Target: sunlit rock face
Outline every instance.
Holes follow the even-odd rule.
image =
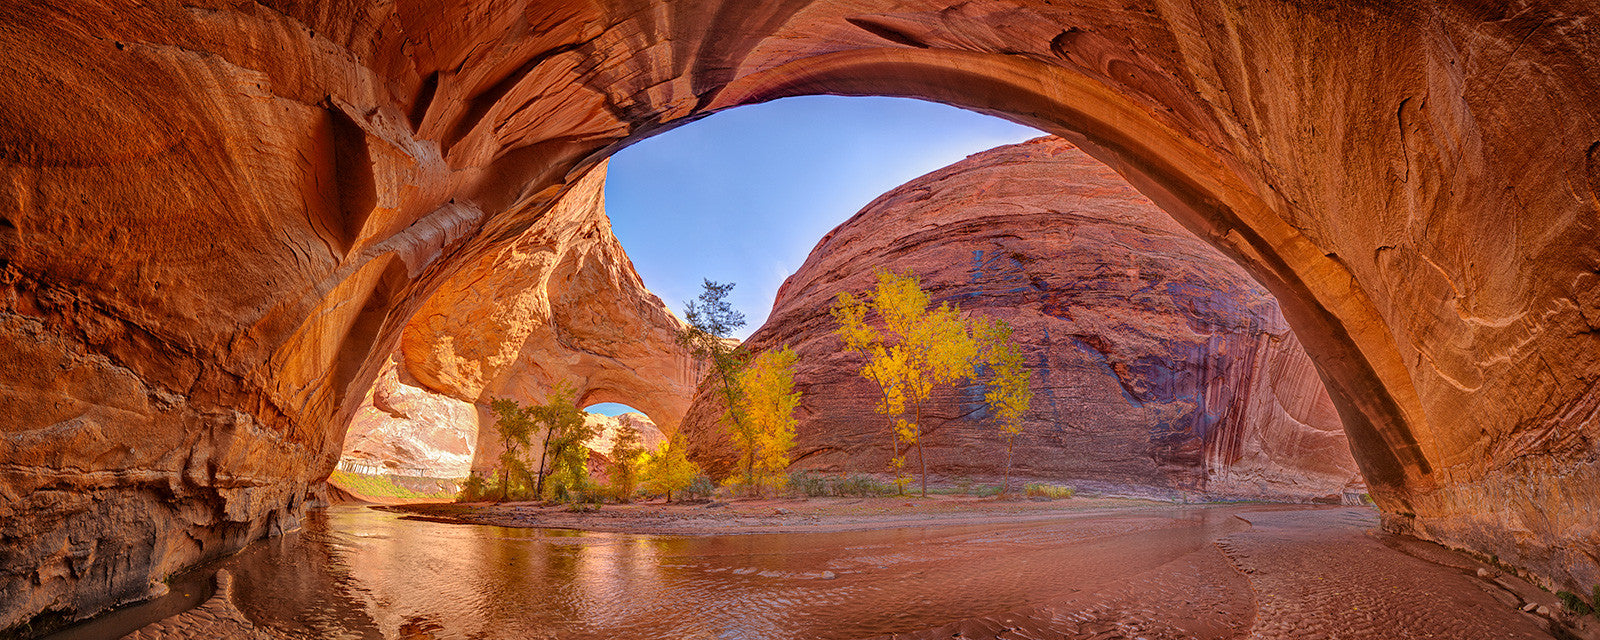
[[[718,109],[790,95],[823,93],[915,96],[1009,116],[1075,140],[1267,286],[1326,380],[1356,458],[1389,526],[1494,555],[1582,591],[1600,580],[1600,517],[1587,507],[1600,492],[1593,442],[1600,433],[1600,256],[1596,243],[1600,174],[1596,10],[1588,0],[1505,3],[1441,0],[1389,4],[1098,0],[566,2],[544,0],[338,3],[45,0],[0,8],[0,257],[4,459],[0,627],[52,608],[77,614],[148,592],[153,579],[295,520],[306,487],[334,468],[348,424],[412,316],[443,284],[546,224],[558,197],[619,145]]]
[[[393,370],[386,368],[352,421],[344,452],[344,459],[385,463],[463,478],[473,468],[486,472],[501,453],[489,402],[502,397],[525,403],[543,403],[554,385],[568,384],[581,404],[621,400],[637,405],[672,427],[686,411],[699,368],[674,340],[682,324],[642,282],[610,228],[603,197],[605,168],[592,171],[564,195],[539,225],[525,231],[511,246],[473,261],[435,291],[403,331]]]
[[[472,469],[487,473],[502,452],[488,405],[496,398],[507,398],[527,404],[545,402],[550,391],[559,385],[569,386],[579,407],[603,402],[624,402],[641,410],[664,429],[673,430],[687,409],[702,367],[675,340],[684,324],[643,283],[612,232],[604,207],[604,167],[587,173],[540,221],[509,246],[465,267],[427,300],[402,333],[400,355],[421,385],[437,393],[477,404],[479,433]]]
[[[878,269],[916,273],[935,304],[949,301],[971,314],[1006,320],[1026,361],[1036,395],[1015,448],[1015,474],[1028,479],[1121,486],[1130,491],[1205,497],[1339,500],[1347,489],[1358,493],[1359,476],[1336,412],[1310,360],[1282,318],[1275,301],[1237,265],[1181,227],[1112,171],[1060,138],[1043,138],[981,153],[888,192],[822,239],[796,274],[783,283],[768,322],[745,343],[754,353],[788,344],[797,351],[796,388],[802,391],[794,468],[830,472],[887,472],[891,455],[888,419],[874,412],[881,392],[858,374],[864,359],[843,352],[829,310],[836,293],[869,291]],[[928,471],[943,477],[996,478],[1003,470],[1004,443],[985,409],[982,384],[967,384],[939,392],[925,412]],[[735,453],[716,419],[724,411],[707,386],[683,426],[697,458],[717,472],[728,473]]]
[[[426,389],[400,364],[391,360],[380,373],[366,400],[351,421],[341,459],[368,469],[403,475],[443,478],[462,478],[468,475],[478,434],[478,411],[475,405]]]
[[[640,446],[646,451],[654,451],[664,442],[665,437],[662,431],[648,416],[634,412],[625,412],[613,417],[597,414],[587,414],[586,423],[596,429],[596,435],[585,443],[590,450],[608,456],[621,430],[625,428],[632,428],[638,432]]]
[[[634,412],[625,412],[612,417],[598,414],[587,414],[586,419],[587,425],[595,429],[595,436],[584,443],[589,450],[588,470],[592,478],[601,482],[608,482],[610,469],[615,461],[611,458],[611,451],[622,429],[631,428],[639,432],[639,445],[645,452],[652,452],[659,448],[666,438],[659,427],[647,416]]]

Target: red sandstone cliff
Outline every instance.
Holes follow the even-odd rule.
[[[1234,263],[1175,223],[1113,171],[1058,138],[1043,138],[982,153],[898,187],[822,238],[801,268],[782,285],[769,320],[745,344],[756,352],[787,343],[799,353],[795,387],[803,392],[793,469],[886,472],[889,455],[886,419],[874,413],[876,389],[858,375],[860,356],[841,352],[828,311],[835,293],[867,291],[878,268],[916,272],[935,302],[955,302],[970,313],[1003,319],[1012,324],[1032,375],[1035,399],[1016,447],[1016,473],[1020,478],[1141,486],[1214,496],[1301,500],[1339,495],[1360,481],[1339,418],[1311,362],[1285,323],[1273,298]],[[930,471],[947,476],[998,476],[1003,442],[985,417],[980,384],[939,393],[924,442]],[[732,452],[714,419],[722,410],[703,389],[684,426],[698,458],[717,471],[726,467]]]

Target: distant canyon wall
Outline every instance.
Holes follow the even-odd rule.
[[[935,304],[950,301],[972,315],[1003,319],[1012,325],[1030,371],[1035,397],[1015,446],[1015,473],[1019,478],[1112,486],[1199,498],[1332,499],[1363,488],[1336,410],[1313,365],[1280,314],[1276,301],[1234,263],[1184,229],[1111,170],[1059,138],[1042,138],[981,153],[891,190],[824,237],[779,293],[769,320],[745,344],[754,352],[791,344],[799,355],[795,385],[803,394],[793,468],[826,472],[886,472],[891,454],[887,419],[873,411],[880,393],[858,373],[862,358],[842,351],[829,306],[838,292],[860,293],[872,288],[877,269],[916,272]],[[1002,472],[1004,442],[986,414],[981,383],[938,392],[926,420],[925,448],[930,472],[946,477],[996,477]],[[696,458],[720,473],[730,469],[734,453],[719,423],[722,407],[704,387],[684,424]]]

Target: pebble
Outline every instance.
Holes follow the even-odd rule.
[[[1540,606],[1533,602],[1529,602],[1524,606],[1522,607],[1522,611],[1529,612],[1533,612]]]
[[[1476,572],[1479,578],[1487,578],[1492,575],[1490,571],[1485,568],[1479,567]]]

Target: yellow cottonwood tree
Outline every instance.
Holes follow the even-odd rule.
[[[909,407],[911,416],[893,420],[896,439],[894,466],[900,484],[905,463],[900,444],[917,449],[922,495],[926,496],[927,473],[923,445],[924,405],[936,387],[974,377],[979,359],[979,345],[968,322],[961,316],[960,308],[945,302],[930,311],[929,298],[914,273],[898,274],[879,270],[875,289],[862,300],[843,292],[836,298],[832,313],[841,324],[837,331],[847,348],[869,357],[861,375],[877,382],[884,395],[878,410],[888,416],[904,415]],[[885,325],[881,332],[865,324],[868,312],[876,312]]]
[[[735,445],[740,451],[746,471],[745,480],[748,486],[781,489],[787,480],[784,473],[789,463],[789,452],[793,445],[796,421],[793,414],[799,403],[800,393],[793,388],[793,366],[798,358],[793,350],[787,346],[779,350],[769,350],[755,357],[739,375],[738,385],[742,391],[741,402],[746,429],[733,431]]]
[[[646,473],[645,485],[650,492],[665,494],[667,501],[671,502],[671,493],[688,487],[701,472],[699,466],[688,459],[686,454],[687,444],[681,432],[662,444],[656,453],[648,457],[643,465]]]
[[[1000,495],[1007,495],[1009,488],[1009,477],[1012,467],[1015,437],[1021,433],[1024,416],[1032,401],[1031,372],[1026,367],[1020,351],[1012,341],[1012,328],[1002,320],[983,321],[978,319],[975,323],[975,332],[983,354],[982,359],[989,369],[991,377],[985,398],[995,421],[1006,441],[1006,452],[1004,472]]]
[[[839,325],[835,333],[843,340],[845,349],[862,355],[866,360],[859,374],[879,387],[881,396],[875,408],[877,412],[886,416],[888,434],[891,441],[891,456],[890,465],[895,474],[897,487],[902,495],[908,479],[904,476],[904,459],[900,450],[900,426],[895,417],[905,412],[904,382],[900,376],[904,368],[904,351],[885,347],[881,332],[866,322],[867,315],[873,308],[870,297],[858,298],[847,292],[839,292],[830,313]]]
[[[522,459],[522,450],[530,444],[530,438],[535,424],[534,415],[536,407],[524,407],[518,402],[511,399],[502,398],[492,400],[491,409],[496,417],[495,429],[501,440],[502,450],[500,457],[501,482],[499,488],[498,501],[510,500],[513,496],[512,485],[515,475],[526,475],[526,466]]]

